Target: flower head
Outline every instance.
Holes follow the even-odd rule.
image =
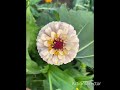
[[[79,45],[79,40],[76,34],[76,30],[75,32],[74,27],[69,24],[68,24],[64,22],[59,22],[55,21],[57,22],[51,22],[46,25],[40,30],[38,35],[37,38],[37,48],[38,52],[41,57],[45,61],[49,64],[60,65],[68,63],[72,61],[76,56],[78,51]]]
[[[46,3],[51,3],[53,1],[51,0],[45,0]]]

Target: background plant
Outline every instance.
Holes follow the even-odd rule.
[[[40,0],[27,0],[26,3],[26,34],[27,38],[26,39],[27,43],[26,54],[26,87],[28,87],[32,90],[76,90],[77,87],[80,90],[94,90],[93,86],[81,84],[84,81],[89,82],[93,82],[94,72],[94,34],[93,36],[94,30],[94,5],[93,0],[53,0],[53,2],[49,3],[45,3],[44,1]],[[80,40],[80,48],[78,53],[76,57],[72,62],[65,65],[58,66],[50,65],[49,65],[41,59],[37,51],[36,44],[36,40],[38,32],[41,28],[42,27],[52,21],[63,21],[73,25],[77,32],[78,36]],[[80,84],[73,85],[73,83],[78,83]]]

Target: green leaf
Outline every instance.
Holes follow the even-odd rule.
[[[74,9],[77,10],[88,10],[86,11],[90,10],[88,11],[93,11],[92,6],[93,8],[93,0],[74,0],[73,3]]]
[[[92,80],[94,76],[92,75],[90,76],[79,76],[75,77],[75,80],[78,81],[87,81]]]
[[[30,75],[26,75],[26,86],[32,90],[45,90],[44,87],[44,81],[46,80],[40,80],[43,79],[43,76],[40,74],[35,75],[31,74],[32,75],[28,74]],[[47,90],[49,90],[48,88]],[[47,87],[47,86],[46,85],[46,87]]]
[[[77,70],[72,68],[68,69],[64,70],[66,71],[63,71],[69,75],[74,78],[78,76],[83,76],[83,74]]]
[[[31,37],[32,39],[33,33],[32,35],[33,31],[34,31],[38,28],[35,23],[35,21],[33,17],[29,7],[27,9],[26,18],[27,16],[26,25],[26,29],[27,39],[26,37],[27,41],[26,39],[27,43],[27,44],[26,48],[27,46],[26,51],[26,73],[29,74],[36,74],[40,73],[39,67],[38,66],[36,62],[35,64],[34,60],[33,62],[30,56],[29,55],[28,49],[30,42]]]
[[[84,6],[86,0],[75,0],[73,1],[74,9],[79,10],[87,10],[89,9]]]
[[[31,6],[27,7],[26,12],[26,22],[27,24],[31,24],[35,25],[35,20],[31,12],[30,7]]]
[[[78,82],[81,81],[85,81],[92,80],[93,79],[93,75],[89,76],[84,75],[83,73],[75,69],[71,69],[73,68],[69,69],[68,69],[63,72],[65,72],[72,77]]]
[[[88,66],[92,68],[94,68],[94,57],[88,57],[84,58],[76,59],[82,62]]]
[[[38,11],[37,12],[36,8],[31,6],[30,8],[32,13],[35,18],[38,18],[40,15]]]
[[[75,82],[75,80],[70,76],[66,73],[59,69],[58,67],[54,66],[50,66],[49,72],[50,78],[51,76],[51,81],[54,86],[56,86],[56,89],[58,89],[58,88],[62,90],[75,90],[75,86],[71,84]]]
[[[34,5],[42,0],[30,0],[30,5]]]
[[[32,35],[33,31],[34,31],[38,28],[36,24],[35,25],[35,20],[30,10],[30,7],[28,7],[26,11],[26,33],[27,39],[26,37],[27,41],[26,39],[27,43],[27,49],[31,38],[33,34]]]
[[[55,89],[58,90],[62,90],[60,89]]]
[[[79,84],[78,87],[80,87],[80,90],[94,90],[94,86],[92,82],[92,80],[88,80],[90,81],[85,81],[77,83]],[[81,87],[80,85],[81,83]]]
[[[47,66],[43,66],[45,67],[40,70],[42,74],[43,73],[47,73],[49,69],[49,65],[45,65]]]
[[[44,80],[43,82],[44,90],[50,90],[49,84],[48,80]]]
[[[32,88],[30,89],[35,90],[44,90],[43,84],[43,80],[33,80],[32,82],[32,86],[31,84]]]
[[[89,84],[86,86],[90,89],[88,90],[94,90],[94,83],[93,85],[92,80],[86,82]]]
[[[53,21],[59,21],[60,20],[59,15],[60,14],[56,11],[49,11],[50,16],[55,20]]]
[[[33,61],[31,59],[27,51],[26,56],[26,73],[29,74],[39,74],[40,73],[40,69],[37,64],[38,63],[36,63]]]
[[[62,5],[58,11],[59,13],[60,21],[66,22],[72,25],[72,27],[73,25],[77,33],[78,37],[80,41],[79,46],[80,44],[80,48],[78,53],[76,57],[78,60],[78,58],[81,59],[81,58],[84,59],[85,62],[86,60],[85,65],[88,59],[85,58],[92,57],[94,56],[94,14],[91,12],[79,10],[78,11],[72,10],[70,10],[68,11],[65,5]],[[93,63],[92,65],[90,64],[94,61],[93,58],[89,58],[90,65],[89,65],[90,67],[94,67]]]
[[[30,88],[32,83],[31,83],[33,79],[33,75],[26,75],[26,87],[29,87]]]
[[[54,19],[50,16],[48,12],[41,12],[40,15],[40,17],[38,17],[37,22],[36,22],[39,27],[40,25],[40,27],[45,25],[52,21],[54,21]]]
[[[84,83],[81,88],[81,90],[91,90],[86,86],[88,85],[84,85]]]

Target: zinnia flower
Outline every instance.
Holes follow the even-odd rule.
[[[51,3],[53,1],[51,0],[45,0],[46,3]]]
[[[51,22],[46,25],[40,30],[38,35],[37,38],[37,48],[38,52],[42,59],[48,63],[49,64],[60,65],[68,63],[72,61],[76,56],[78,51],[79,45],[79,40],[76,34],[76,30],[74,30],[74,27],[69,24],[68,24],[64,22],[60,22],[54,21],[55,22]]]

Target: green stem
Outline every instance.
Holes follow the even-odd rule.
[[[51,8],[41,7],[42,8],[38,8],[38,10],[57,10],[55,8]]]
[[[80,30],[77,35],[79,36],[79,35],[83,29],[87,26],[88,23],[86,23]]]
[[[78,53],[79,52],[83,50],[89,46],[94,42],[94,40],[92,41],[86,45],[84,46],[80,49],[79,49]]]
[[[76,57],[76,58],[80,59],[83,58],[81,59],[86,58],[94,57],[94,55],[86,55],[88,56],[84,56]]]
[[[50,74],[50,72],[48,73],[49,79],[50,90],[54,90],[52,88],[52,84]]]

